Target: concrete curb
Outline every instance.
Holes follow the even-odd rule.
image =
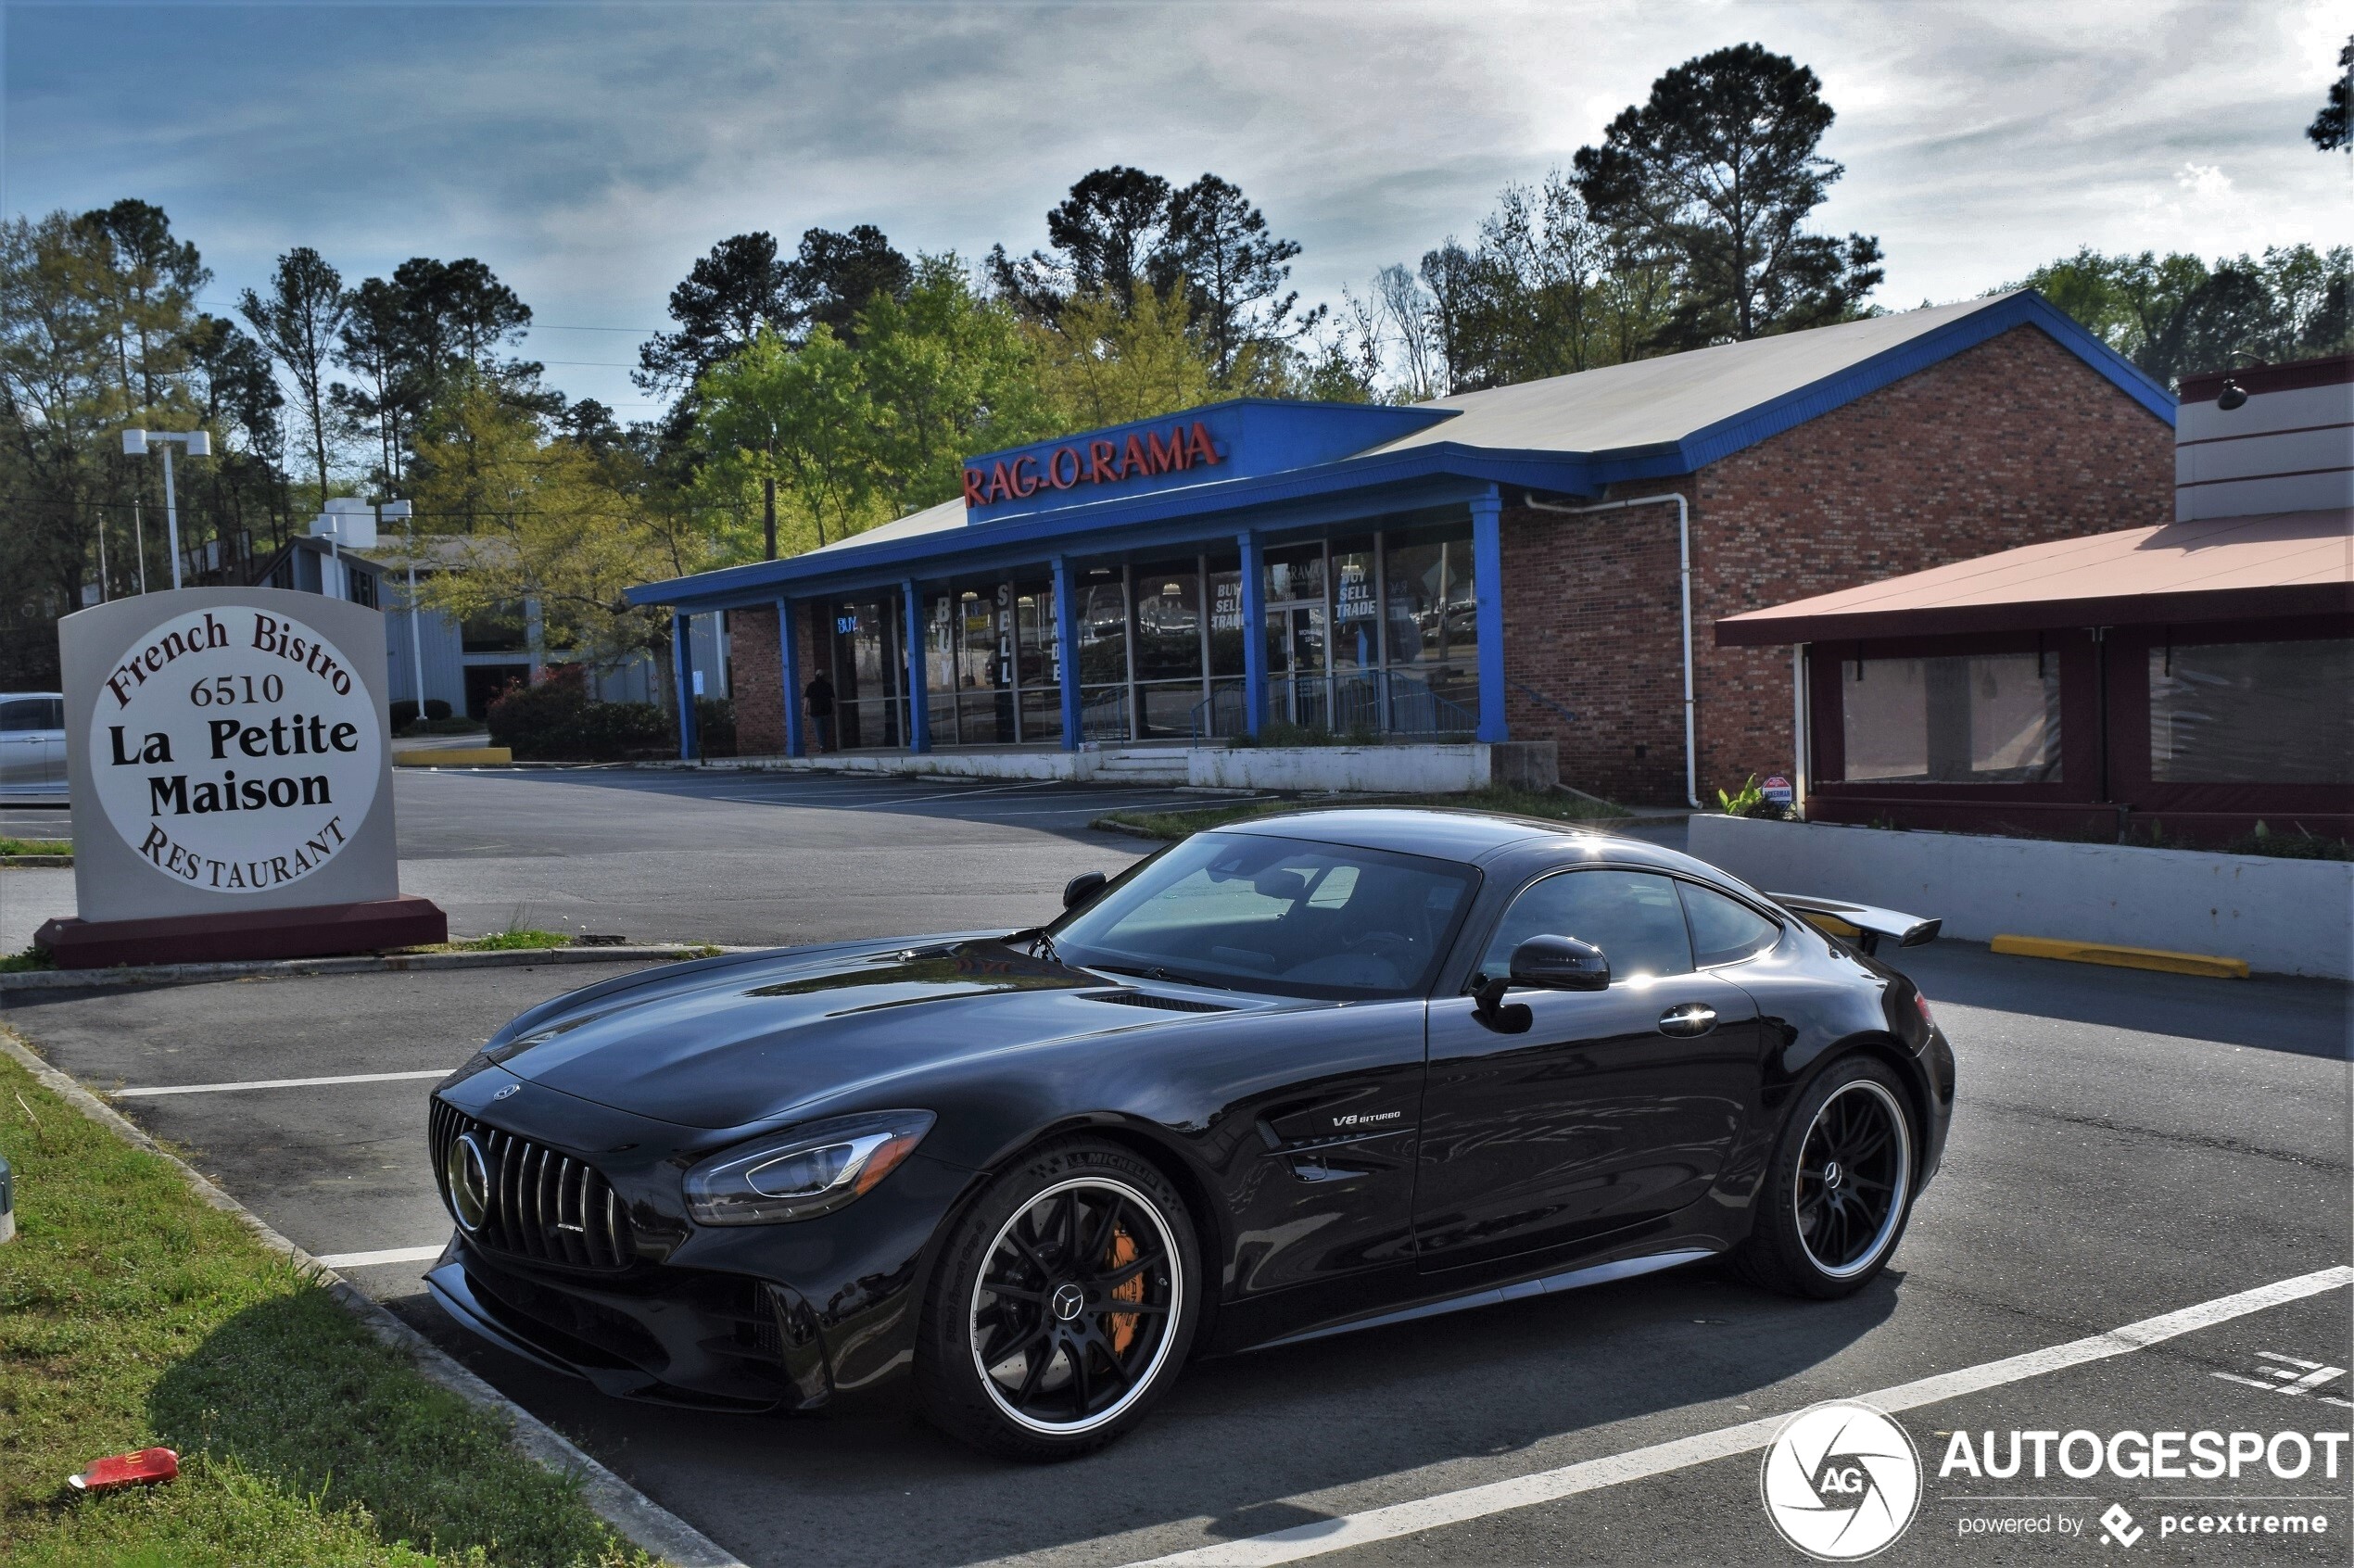
[[[2245,980],[2250,978],[2250,967],[2246,959],[2107,943],[1997,933],[1988,945],[1993,953],[2206,977]]]
[[[13,1032],[0,1030],[0,1050],[82,1114],[126,1142],[169,1163],[206,1204],[236,1219],[263,1245],[317,1282],[381,1342],[410,1356],[424,1377],[511,1423],[511,1440],[521,1452],[555,1473],[578,1476],[582,1498],[622,1536],[677,1568],[746,1568],[739,1559],[623,1480],[551,1427],[485,1382],[336,1273],[270,1227],[248,1209],[74,1081],[25,1046]]]
[[[714,944],[642,944],[639,945],[506,950],[473,953],[368,955],[305,959],[241,961],[73,970],[57,969],[0,974],[0,992],[199,983],[254,977],[292,978],[386,971],[426,971],[612,962],[638,959],[677,961],[703,955]],[[747,947],[715,947],[719,953],[760,950]]]

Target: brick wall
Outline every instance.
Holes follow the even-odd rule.
[[[784,715],[777,616],[767,609],[745,608],[730,613],[733,688],[740,756],[781,755],[785,750]],[[812,628],[815,608],[805,603],[797,606],[793,617],[802,680],[804,685],[816,668],[817,645]]]
[[[2037,541],[2147,525],[2170,517],[2174,448],[2171,429],[2036,328],[2022,326],[1670,485],[1625,486],[1609,499],[1682,488],[1691,508],[1697,709],[1701,794],[1793,766],[1790,654],[1786,648],[1716,648],[1714,619]],[[1515,739],[1556,738],[1563,782],[1633,802],[1680,801],[1683,765],[1674,508],[1664,505],[1574,519],[1509,506],[1503,515],[1509,721]],[[1525,686],[1579,714],[1575,725],[1522,689]]]
[[[777,755],[785,752],[778,618],[772,610],[750,606],[730,612],[731,686],[737,729],[738,754],[743,756]]]

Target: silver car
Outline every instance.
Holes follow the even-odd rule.
[[[67,750],[61,694],[51,692],[0,692],[0,801],[66,803],[68,799]]]

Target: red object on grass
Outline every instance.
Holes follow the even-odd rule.
[[[69,1485],[77,1490],[99,1491],[134,1485],[152,1485],[174,1479],[178,1473],[177,1452],[167,1448],[152,1448],[123,1455],[111,1456],[94,1462],[88,1469],[69,1478]]]

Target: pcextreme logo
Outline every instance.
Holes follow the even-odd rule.
[[[1845,1562],[1871,1557],[1896,1541],[1912,1523],[1920,1498],[1923,1473],[1918,1454],[1905,1430],[1884,1411],[1855,1401],[1832,1401],[1801,1411],[1783,1426],[1768,1448],[1762,1467],[1761,1489],[1766,1513],[1791,1546],[1821,1562]]]

